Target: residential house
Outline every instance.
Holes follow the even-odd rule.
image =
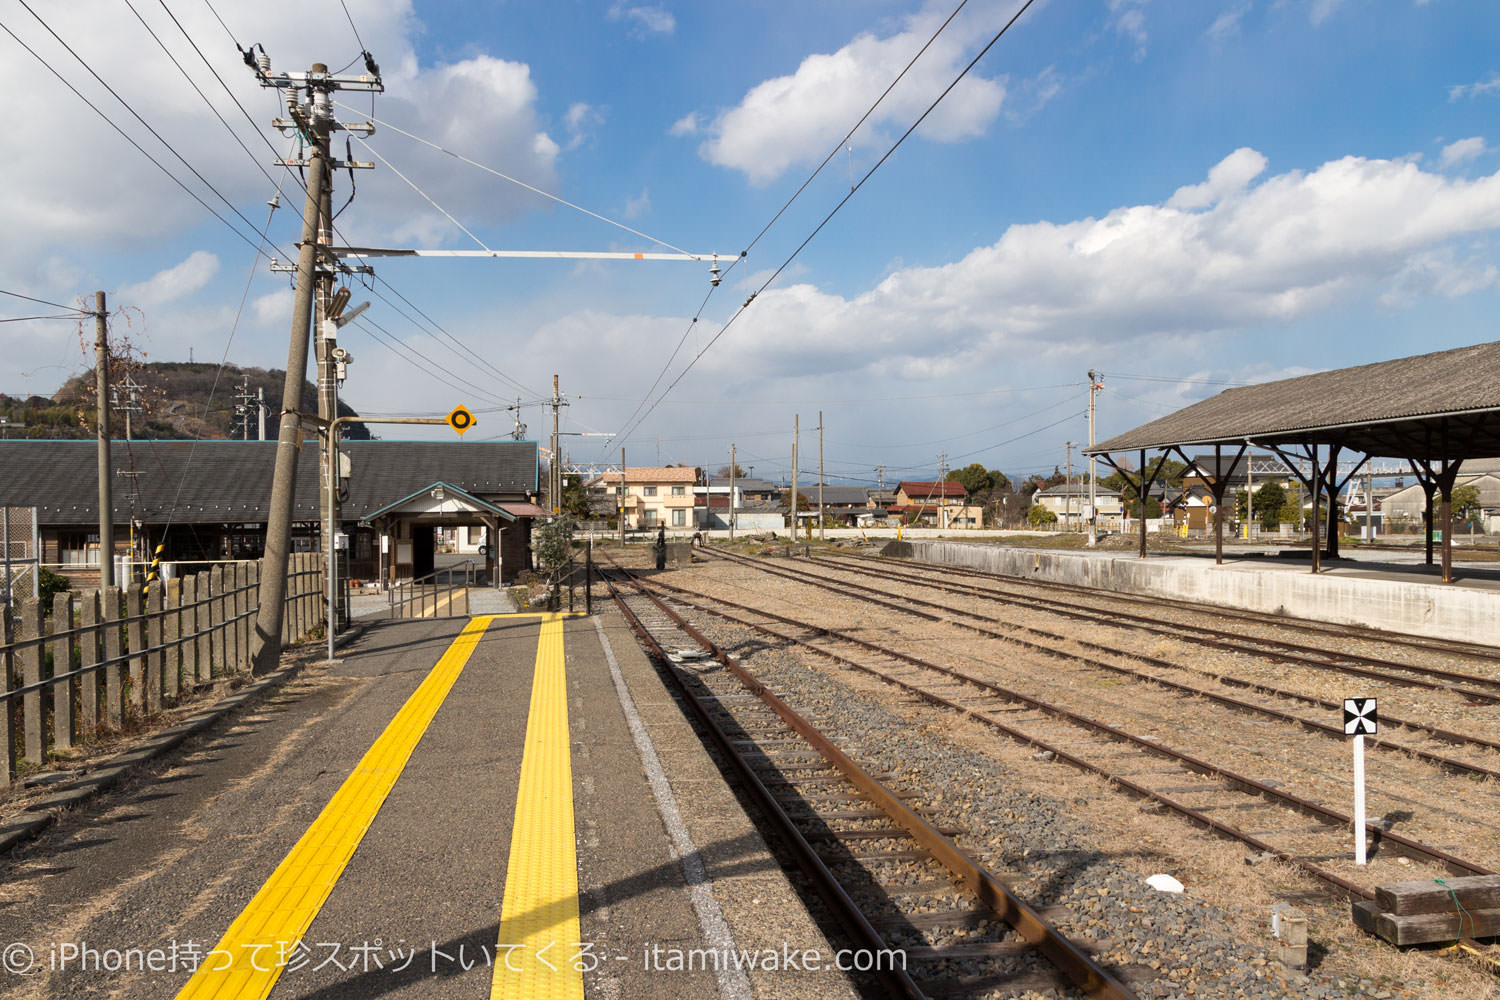
[[[1033,498],[1033,504],[1042,506],[1056,515],[1060,527],[1064,530],[1079,530],[1087,525],[1090,494],[1087,482],[1076,482],[1071,484],[1061,484],[1038,491]],[[1096,485],[1095,500],[1097,511],[1095,525],[1098,530],[1119,530],[1123,522],[1123,501],[1120,492]]]
[[[615,471],[607,472],[586,485],[591,497],[603,500],[613,497],[617,510],[622,508],[627,528],[653,529],[659,526],[687,531],[698,530],[695,487],[702,481],[701,469],[685,466],[627,467],[624,472],[624,490],[621,494],[621,473]]]
[[[943,529],[952,528],[979,528],[983,522],[983,510],[981,506],[967,504],[967,492],[960,482],[903,481],[897,484],[895,503],[888,508],[888,513],[909,523],[919,523]]]

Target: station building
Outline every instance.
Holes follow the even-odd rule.
[[[487,582],[507,582],[531,567],[530,534],[534,520],[547,514],[538,504],[538,448],[535,442],[346,441],[340,446],[349,461],[349,478],[341,480],[341,533],[347,536],[349,579],[390,582],[421,577],[434,569],[438,530],[455,528],[483,539],[478,559]],[[148,441],[111,442],[113,523],[116,554],[144,558],[161,544],[164,563],[259,559],[264,549],[277,441]],[[96,581],[99,552],[97,446],[93,440],[0,440],[0,506],[36,508],[42,563],[57,566],[80,587]],[[292,551],[322,551],[319,449],[309,442],[300,449],[293,513]]]

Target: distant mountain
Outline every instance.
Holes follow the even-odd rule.
[[[258,435],[256,391],[263,390],[267,407],[266,436],[275,438],[285,375],[283,371],[201,363],[159,362],[133,366],[130,374],[138,388],[135,394],[139,410],[129,413],[131,438],[140,439],[255,439]],[[95,434],[95,377],[92,369],[67,381],[51,399],[38,396],[21,399],[0,394],[0,417],[8,418],[4,433],[9,438],[61,439],[93,438]],[[127,414],[116,404],[111,416],[111,437],[124,438]],[[309,380],[304,387],[302,409],[309,413],[317,413],[316,386]],[[345,425],[344,439],[367,440],[375,437],[361,424]],[[126,399],[124,376],[110,378],[117,404]],[[356,411],[339,401],[339,416],[357,416]],[[250,404],[237,413],[241,398],[248,393]]]

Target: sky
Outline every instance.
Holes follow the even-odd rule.
[[[1491,0],[1050,0],[949,0],[745,0],[731,5],[639,0],[259,0],[0,0],[0,88],[12,97],[0,143],[0,290],[76,307],[108,292],[112,334],[153,359],[285,368],[292,307],[291,279],[269,263],[294,259],[303,195],[296,173],[272,165],[294,147],[270,122],[283,112],[276,91],[259,87],[238,50],[259,44],[277,70],[362,70],[364,50],[380,65],[384,93],[338,93],[338,120],[376,126],[346,150],[375,168],[335,175],[336,243],[387,248],[720,253],[718,286],[706,262],[424,258],[374,260],[375,278],[349,278],[352,301],[372,306],[339,334],[353,358],[341,397],[365,416],[441,415],[463,403],[480,418],[467,440],[509,438],[518,418],[545,445],[553,374],[560,378],[562,447],[573,464],[700,465],[712,473],[730,460],[773,481],[790,476],[795,422],[803,480],[818,473],[819,413],[827,481],[890,484],[976,463],[1014,475],[1052,472],[1072,442],[1088,442],[1088,370],[1100,372],[1096,435],[1100,441],[1232,386],[1495,340],[1500,270],[1500,7]],[[0,322],[0,393],[44,396],[92,365],[92,319]],[[6,293],[0,319],[64,314]],[[451,437],[449,429],[375,429],[386,438]]]

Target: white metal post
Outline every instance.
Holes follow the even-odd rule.
[[[1366,849],[1365,767],[1364,762],[1364,745],[1365,737],[1362,733],[1353,736],[1354,804],[1354,828],[1356,865],[1363,866],[1367,864]]]

